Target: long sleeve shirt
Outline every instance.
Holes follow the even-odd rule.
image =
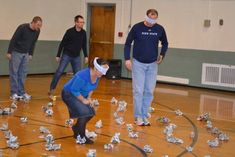
[[[10,41],[9,47],[8,49],[8,53],[12,53],[12,51],[15,51],[21,53],[29,53],[29,55],[33,55],[34,47],[40,33],[40,29],[39,31],[33,30],[30,28],[30,24],[28,23],[24,24],[21,24],[16,30],[11,40]]]
[[[86,68],[76,73],[72,79],[64,85],[64,90],[71,93],[76,97],[81,95],[86,98],[88,97],[89,93],[97,88],[100,78],[97,79],[95,83],[92,83],[90,73],[90,68]]]
[[[58,53],[57,52],[57,57],[60,57],[63,51],[63,54],[66,54],[71,57],[75,57],[80,56],[80,52],[82,48],[83,52],[83,53],[86,58],[87,56],[87,42],[86,31],[83,29],[82,29],[79,31],[76,30],[75,26],[67,30],[59,46]]]
[[[168,43],[166,33],[164,29],[161,25],[157,24],[151,27],[147,27],[144,23],[145,22],[141,22],[134,25],[129,33],[125,43],[124,52],[124,54],[125,60],[129,60],[130,58],[131,45],[134,40],[133,51],[133,58],[134,58],[140,62],[145,63],[151,63],[156,61],[158,57],[158,49],[159,41],[160,41],[162,46],[160,54],[164,57],[168,48]]]

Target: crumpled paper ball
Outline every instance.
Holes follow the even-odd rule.
[[[45,113],[46,113],[47,116],[52,116],[53,115],[53,111],[50,107],[50,109],[47,109]]]
[[[2,126],[0,128],[1,131],[7,131],[8,129],[8,123],[2,123]]]
[[[193,150],[194,149],[190,146],[186,147],[186,149],[188,152],[192,152]]]
[[[198,116],[197,120],[202,121],[206,121],[204,122],[209,121],[210,121],[210,114],[208,113],[203,113],[205,114],[200,114],[202,115]]]
[[[118,100],[114,97],[112,97],[111,102],[111,104],[115,104],[115,106],[118,102]]]
[[[145,145],[143,150],[147,153],[152,153],[153,151],[153,150],[150,145]]]
[[[17,107],[17,101],[13,101],[10,106],[11,108],[16,109]]]
[[[124,112],[126,109],[127,103],[123,100],[121,101],[119,101],[118,104],[117,112]]]
[[[117,112],[113,112],[115,113],[113,115],[115,119],[119,117]]]
[[[221,141],[228,141],[229,139],[229,137],[224,133],[222,133],[218,135],[218,139]]]
[[[114,133],[116,134],[112,137],[110,142],[113,144],[121,143],[120,142],[120,133]]]
[[[125,123],[123,117],[119,117],[115,119],[115,120],[118,125],[123,125]]]
[[[61,149],[61,144],[54,144],[50,143],[52,144],[47,144],[46,146],[46,150],[49,151],[55,151]]]
[[[68,127],[72,127],[74,122],[74,120],[73,119],[69,119],[65,121],[65,125]]]
[[[86,140],[84,136],[82,139],[80,135],[78,135],[76,141],[77,144],[85,144]]]
[[[138,138],[139,136],[138,137],[138,132],[134,132],[130,131],[128,135],[130,138]]]
[[[102,121],[100,120],[96,122],[95,127],[99,129],[100,128],[102,128]]]
[[[212,122],[208,120],[206,123],[207,123],[206,126],[207,129],[212,129],[213,128],[212,123]]]
[[[175,137],[171,135],[172,136],[166,136],[166,138],[167,142],[177,144],[182,144],[183,142],[183,140]]]
[[[17,141],[18,137],[17,136],[13,136],[11,132],[10,133],[8,137],[7,144],[7,145],[9,148],[14,149],[18,149],[19,147],[19,143]]]
[[[1,114],[0,115],[9,115],[13,113],[14,111],[14,109],[12,108],[4,108],[0,110]]]
[[[97,134],[96,133],[92,131],[93,132],[90,132],[86,129],[85,133],[88,138],[96,138],[97,136]]]
[[[12,138],[10,137],[13,136],[11,131],[9,130],[5,131],[4,130],[4,135],[6,139]]]
[[[108,144],[104,144],[104,149],[107,150],[112,150],[114,146],[112,146],[114,145],[110,143]]]
[[[91,106],[99,106],[99,102],[98,99],[92,99],[91,104]]]
[[[207,142],[210,147],[218,147],[219,146],[219,142],[218,138],[213,139],[215,140],[208,140]]]
[[[42,126],[40,126],[39,131],[40,129],[40,133],[46,134],[50,134],[49,128],[48,130],[46,127]]]
[[[94,149],[89,149],[87,154],[85,155],[88,157],[96,157],[96,150]]]
[[[176,125],[171,123],[172,124],[167,125],[164,130],[165,131],[163,131],[165,135],[170,136],[173,134],[173,128],[174,130],[177,126]]]
[[[183,115],[183,112],[178,109],[176,110],[175,111],[176,115],[181,116]]]
[[[7,146],[12,149],[18,149],[19,148],[19,144],[20,143],[16,142],[11,143],[8,139],[7,141]]]
[[[166,117],[162,116],[160,117],[159,118],[158,116],[157,121],[159,121],[160,123],[167,124],[170,122],[170,119]]]
[[[52,134],[48,134],[45,138],[45,140],[47,144],[51,144],[54,143],[54,138]]]
[[[219,130],[219,129],[215,127],[211,129],[211,133],[217,135],[221,134],[223,132]]]
[[[27,123],[28,122],[28,118],[26,117],[21,117],[20,120],[22,123]]]
[[[129,132],[133,131],[133,125],[131,124],[126,124],[127,131]]]

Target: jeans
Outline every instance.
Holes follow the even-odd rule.
[[[13,51],[11,55],[11,59],[9,62],[9,66],[10,84],[10,92],[12,96],[14,94],[21,95],[25,94],[25,91],[24,86],[28,70],[29,57],[28,53],[24,54],[25,53],[21,53],[14,51]]]
[[[55,89],[61,76],[63,73],[69,62],[71,63],[72,69],[74,74],[78,71],[80,70],[80,56],[75,57],[71,57],[65,54],[63,54],[59,64],[59,66],[54,75],[50,86],[50,91]]]
[[[84,104],[79,100],[71,93],[64,90],[62,90],[62,99],[65,103],[67,106],[69,112],[70,118],[78,118],[91,117],[95,115],[95,111],[94,111],[93,107],[92,107],[89,105]]]
[[[157,76],[158,65],[156,62],[150,63],[148,64],[139,62],[135,59],[133,59],[132,74],[133,97],[134,107],[134,114],[135,118],[147,118],[148,116],[148,111],[153,99],[153,92],[155,88],[156,84],[156,80]]]

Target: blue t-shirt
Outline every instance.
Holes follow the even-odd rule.
[[[97,79],[95,83],[92,83],[91,80],[90,73],[90,69],[88,68],[86,68],[76,73],[71,80],[64,85],[64,90],[68,92],[71,92],[74,96],[78,97],[77,96],[81,95],[86,98],[87,96],[88,98],[89,92],[90,92],[97,88],[100,78]]]
[[[158,45],[160,40],[162,45],[162,46],[160,55],[161,54],[164,58],[166,52],[168,48],[168,43],[166,34],[164,29],[161,25],[157,24],[151,27],[147,27],[144,23],[145,22],[141,22],[134,25],[129,33],[127,38],[125,44],[124,52],[125,60],[129,60],[130,58],[131,43],[134,41],[133,50],[133,58],[134,58],[140,62],[145,63],[151,63],[156,61],[158,57]]]

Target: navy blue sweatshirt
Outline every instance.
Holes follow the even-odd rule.
[[[133,53],[133,58],[134,58],[140,62],[145,63],[152,63],[156,61],[158,57],[158,45],[160,40],[162,45],[160,56],[161,55],[164,57],[168,48],[168,43],[166,33],[164,29],[161,25],[157,24],[151,27],[147,27],[144,23],[145,22],[141,22],[134,25],[129,33],[125,43],[124,52],[125,61],[130,59],[131,44],[134,40]]]
[[[79,31],[76,30],[75,26],[67,30],[59,46],[58,53],[57,52],[57,57],[60,57],[63,50],[63,54],[65,54],[71,57],[75,57],[80,56],[80,52],[82,48],[83,52],[83,53],[86,58],[87,56],[87,42],[86,31],[83,29],[82,29]]]
[[[40,33],[40,31],[32,30],[29,23],[19,25],[15,32],[10,42],[8,50],[8,53],[12,53],[12,51],[15,51],[21,53],[29,53],[29,55],[33,55],[34,47]]]

